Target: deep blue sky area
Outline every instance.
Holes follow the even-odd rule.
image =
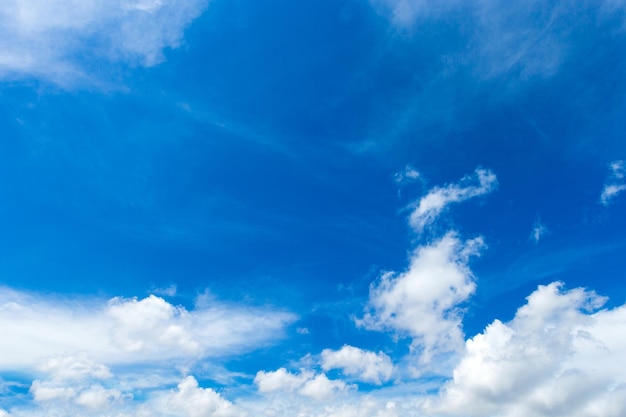
[[[225,416],[256,408],[315,416],[316,400],[346,392],[347,403],[324,403],[330,413],[361,403],[360,416],[375,415],[358,395],[416,401],[413,409],[384,405],[390,416],[459,414],[446,395],[462,386],[463,364],[479,357],[461,343],[499,319],[523,340],[533,340],[518,311],[528,296],[560,280],[559,298],[573,297],[581,287],[608,298],[603,308],[617,312],[626,301],[626,145],[626,7],[623,2],[440,2],[436,4],[410,0],[230,1],[90,1],[79,6],[54,0],[55,16],[35,0],[15,0],[0,11],[0,121],[0,291],[0,324],[17,323],[14,342],[2,342],[7,364],[0,360],[0,416],[38,416],[45,409],[64,413],[133,413],[163,401],[174,405],[190,380],[221,394],[202,416]],[[87,359],[111,370],[107,382],[61,385],[71,377],[53,375],[43,359],[56,356]],[[65,337],[61,328],[84,320],[108,330],[99,348]],[[472,399],[471,415],[511,416],[532,402],[508,403],[506,399]],[[51,323],[48,356],[27,347],[39,315]],[[541,316],[546,324],[582,313],[592,318],[601,305],[571,301],[571,315]],[[111,324],[117,307],[145,306],[146,310],[121,314],[123,324]],[[271,394],[285,388],[294,402],[279,407]],[[429,247],[446,258],[437,266],[420,254]],[[172,312],[140,320],[157,306]],[[431,289],[451,279],[445,297]],[[375,373],[359,368],[376,356]],[[568,355],[554,370],[578,363]],[[444,235],[459,242],[446,253]],[[482,246],[472,252],[468,239],[482,239]],[[166,415],[186,415],[180,406]],[[222,400],[234,407],[222,413]],[[140,351],[141,360],[124,355]],[[485,171],[494,177],[481,183]]]

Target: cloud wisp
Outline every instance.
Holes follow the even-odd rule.
[[[448,184],[442,187],[436,187],[432,189],[423,197],[419,201],[409,217],[409,223],[415,232],[420,233],[434,222],[446,207],[451,204],[465,201],[472,198],[490,193],[497,188],[498,183],[495,174],[491,171],[487,169],[477,168],[472,176],[466,176],[461,179],[459,183]]]
[[[192,0],[183,2],[172,0],[5,0],[0,6],[0,80],[31,78],[43,79],[68,88],[77,82],[94,82],[93,69],[85,66],[89,61],[148,66],[156,65],[163,60],[165,49],[178,47],[182,42],[184,28],[205,10],[208,0]]]

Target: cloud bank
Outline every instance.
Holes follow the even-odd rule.
[[[69,373],[92,372],[91,369],[99,369],[99,373],[106,373],[105,368],[95,368],[82,360],[80,364],[71,365],[58,358],[85,353],[95,362],[108,365],[148,363],[171,361],[168,366],[180,361],[196,361],[204,358],[226,356],[253,350],[281,337],[285,326],[296,320],[293,314],[277,310],[231,305],[216,301],[190,310],[170,304],[162,298],[152,295],[143,299],[115,298],[107,302],[63,300],[33,295],[0,287],[0,310],[3,338],[12,342],[0,344],[0,370],[30,369],[41,364],[49,371],[57,370]]]

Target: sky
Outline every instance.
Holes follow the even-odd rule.
[[[269,417],[518,417],[525,416],[620,417],[626,413],[626,67],[626,1],[325,0],[3,0],[0,5],[0,417],[66,416]]]

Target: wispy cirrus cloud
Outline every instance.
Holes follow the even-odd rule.
[[[617,160],[609,163],[609,174],[604,186],[600,197],[600,201],[604,206],[608,206],[614,198],[626,190],[626,171],[625,162],[622,160]]]
[[[440,187],[435,187],[419,200],[409,217],[409,223],[414,230],[419,233],[434,222],[446,207],[451,204],[460,202],[489,193],[496,189],[498,184],[497,179],[494,173],[487,169],[477,168],[473,176],[466,176],[461,179],[459,183],[450,184]]]
[[[95,83],[99,74],[94,74],[99,62],[122,63],[133,66],[152,66],[164,60],[164,49],[178,47],[182,42],[184,30],[205,8],[209,0],[194,0],[182,2],[173,0],[7,0],[0,4],[0,80],[32,78],[44,79],[66,87],[82,82]]]
[[[389,356],[382,352],[374,352],[368,351],[349,345],[344,345],[341,349],[337,350],[326,349],[321,352],[321,365],[323,370],[341,369],[344,375],[355,378],[358,380],[379,385],[389,380],[394,372],[394,366]]]
[[[476,287],[473,274],[468,265],[470,257],[478,255],[484,244],[482,238],[478,238],[462,241],[455,233],[451,232],[431,244],[418,247],[412,255],[409,266],[406,271],[398,274],[391,272],[383,274],[379,281],[371,284],[369,300],[363,318],[356,321],[358,325],[371,330],[389,331],[413,338],[411,349],[416,352],[420,363],[425,369],[436,355],[458,352],[463,348],[462,311],[457,307],[474,293]]]

